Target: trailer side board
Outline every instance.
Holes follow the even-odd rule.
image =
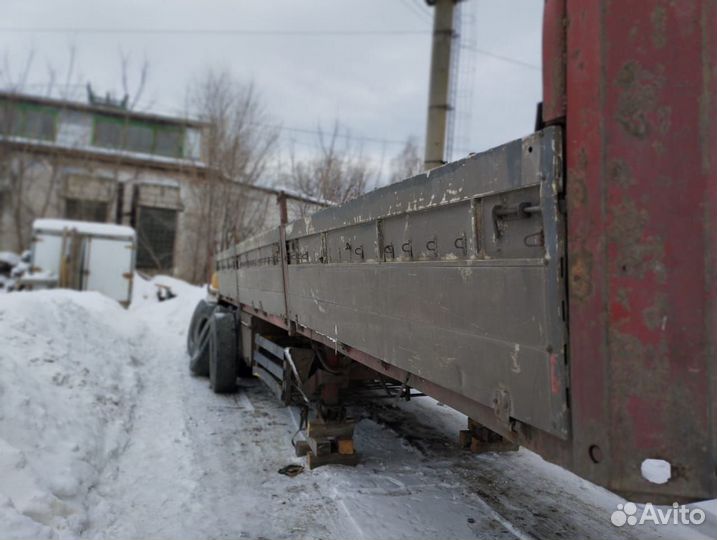
[[[236,248],[241,302],[373,356],[493,409],[504,424],[525,423],[564,439],[569,431],[566,387],[563,219],[558,209],[558,195],[562,187],[561,129],[549,129],[376,191],[340,207],[326,209],[286,227],[288,287],[285,306],[281,292],[281,266],[276,233],[262,242],[243,243]]]

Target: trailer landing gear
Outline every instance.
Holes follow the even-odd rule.
[[[354,466],[359,462],[359,454],[354,450],[353,435],[355,422],[352,418],[341,421],[328,421],[320,419],[309,421],[305,434],[305,440],[296,441],[296,455],[300,457],[306,456],[308,469],[313,469],[320,466],[330,464],[340,464]]]

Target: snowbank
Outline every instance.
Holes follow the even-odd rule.
[[[21,262],[21,257],[14,252],[4,251],[0,251],[0,265],[4,264],[10,267],[14,267]]]
[[[144,307],[148,304],[154,304],[158,302],[157,293],[159,287],[169,287],[175,295],[182,297],[182,301],[190,303],[192,311],[196,303],[203,295],[202,290],[206,291],[206,287],[201,288],[170,276],[162,275],[155,276],[150,279],[146,279],[136,272],[133,281],[131,306],[130,311],[136,311]]]
[[[5,538],[72,537],[80,534],[87,524],[84,501],[106,463],[120,452],[127,439],[126,432],[139,384],[136,367],[141,362],[134,350],[143,327],[114,301],[97,293],[54,290],[0,295],[0,302],[0,479],[0,537]]]

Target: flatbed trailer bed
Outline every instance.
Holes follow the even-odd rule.
[[[251,238],[222,252],[217,259],[220,304],[234,313],[241,327],[241,356],[255,367],[256,336],[276,335],[332,357],[320,363],[325,368],[358,364],[373,374],[419,390],[465,413],[473,422],[509,443],[520,444],[596,483],[634,500],[666,503],[717,497],[717,129],[714,121],[717,110],[717,4],[706,0],[662,5],[660,40],[648,29],[654,5],[645,2],[601,3],[547,0],[544,24],[544,97],[540,129],[527,137],[441,167]],[[671,474],[667,482],[654,484],[641,473],[646,460],[666,462]],[[298,385],[316,369],[306,363],[304,376],[290,361]],[[328,387],[314,381],[301,391]]]

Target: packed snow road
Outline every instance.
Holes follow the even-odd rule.
[[[290,441],[297,427],[296,411],[280,406],[258,381],[242,380],[239,394],[221,397],[209,391],[207,380],[188,375],[185,331],[196,301],[204,295],[202,290],[164,277],[179,297],[160,303],[153,296],[154,284],[137,280],[134,304],[127,311],[97,294],[56,291],[0,295],[0,538],[451,538],[708,538],[716,525],[713,502],[706,505],[708,521],[700,527],[613,527],[609,516],[623,500],[525,451],[502,455],[474,455],[458,450],[453,441],[466,418],[428,398],[403,403],[363,402],[352,405],[352,414],[359,419],[355,442],[363,458],[356,468],[328,466],[289,477],[277,473],[286,464],[297,463]]]

